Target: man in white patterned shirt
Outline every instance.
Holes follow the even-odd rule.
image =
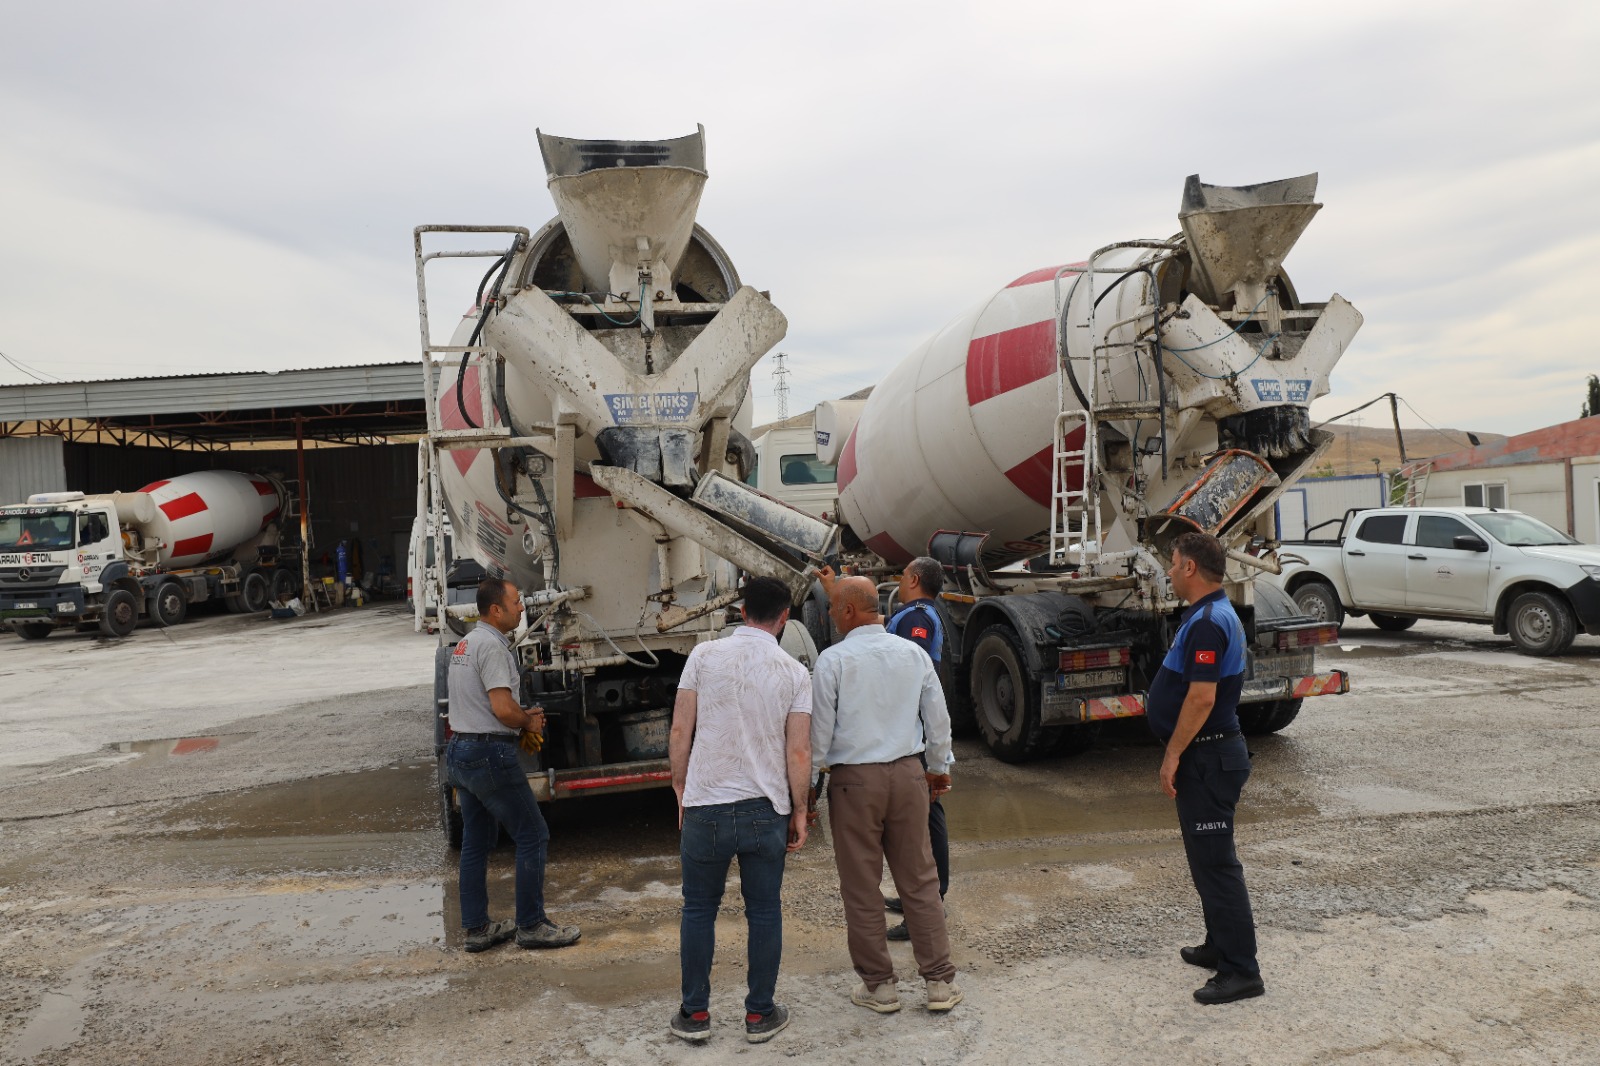
[[[710,1038],[709,1000],[715,924],[731,860],[737,855],[748,932],[746,1038],[752,1044],[767,1041],[789,1023],[789,1011],[773,999],[782,949],[781,886],[787,852],[800,849],[806,838],[806,801],[811,770],[811,682],[806,670],[777,643],[789,617],[790,591],[774,578],[752,578],[744,585],[744,625],[725,638],[695,646],[679,681],[670,741],[673,784],[679,800],[684,904],[680,931],[681,1005],[669,1023],[672,1034],[695,1043]]]

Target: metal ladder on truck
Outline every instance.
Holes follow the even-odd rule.
[[[1098,325],[1096,281],[1100,274],[1124,275],[1153,269],[1154,263],[1145,263],[1136,268],[1100,266],[1099,261],[1107,252],[1127,248],[1174,250],[1172,241],[1123,241],[1098,249],[1086,262],[1059,267],[1054,277],[1055,295],[1058,403],[1052,445],[1051,528],[1048,561],[1052,569],[1087,567],[1099,553],[1102,530],[1099,500],[1101,429],[1108,422],[1160,417],[1163,409],[1158,382],[1158,397],[1131,401],[1112,400],[1103,395],[1103,382],[1109,362],[1125,350],[1145,346],[1144,341],[1110,343],[1106,338],[1118,322],[1102,331]],[[1068,336],[1070,303],[1079,283],[1087,286],[1088,320],[1080,328],[1088,330],[1089,355],[1072,355]],[[1073,362],[1083,363],[1088,371],[1083,403],[1073,388]],[[1066,275],[1075,275],[1063,298],[1061,280]],[[1069,446],[1069,441],[1081,428],[1082,438],[1078,446]],[[1159,295],[1148,313],[1159,315]],[[1166,442],[1164,432],[1160,438],[1164,468]],[[1070,488],[1074,473],[1079,475],[1077,488]]]

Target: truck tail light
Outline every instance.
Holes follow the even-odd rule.
[[[1131,649],[1127,647],[1114,647],[1085,650],[1064,650],[1060,652],[1059,670],[1065,672],[1074,672],[1092,669],[1127,665],[1131,660]]]
[[[413,598],[413,587],[414,579],[408,575],[406,588],[407,594],[407,598],[408,600]]]
[[[1277,636],[1277,649],[1281,651],[1311,646],[1336,643],[1340,634],[1337,625],[1328,624],[1280,631]]]

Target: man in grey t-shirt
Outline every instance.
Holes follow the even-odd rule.
[[[577,926],[555,926],[545,913],[543,887],[549,831],[519,761],[520,732],[543,732],[543,708],[523,709],[517,701],[521,673],[508,639],[525,615],[519,590],[505,580],[489,576],[477,587],[478,625],[455,646],[448,670],[448,715],[452,736],[446,750],[447,779],[456,791],[464,818],[459,874],[460,897],[467,952],[480,952],[514,937],[523,948],[560,948],[580,939]],[[497,836],[497,822],[516,844],[516,922],[489,920],[487,894],[487,858]]]

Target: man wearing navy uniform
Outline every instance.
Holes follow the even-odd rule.
[[[943,571],[941,565],[931,557],[918,557],[907,564],[899,579],[899,598],[902,605],[885,624],[889,632],[916,643],[926,651],[943,681],[941,661],[943,638],[942,626],[933,599],[943,588]],[[944,898],[949,888],[949,842],[945,811],[939,798],[944,792],[930,785],[929,833],[938,876],[940,899]],[[886,932],[889,940],[910,940],[910,933],[902,921]],[[893,912],[900,912],[900,899],[892,897],[885,901],[886,907]]]
[[[1191,875],[1202,902],[1206,931],[1204,943],[1179,950],[1184,962],[1218,971],[1193,997],[1202,1004],[1220,1004],[1261,995],[1265,991],[1256,957],[1255,926],[1242,868],[1234,846],[1235,808],[1250,771],[1250,759],[1236,713],[1246,667],[1244,629],[1221,587],[1226,561],[1225,550],[1214,536],[1187,532],[1175,541],[1169,575],[1175,595],[1190,604],[1147,696],[1149,726],[1167,746],[1159,773],[1162,789],[1175,800]]]

